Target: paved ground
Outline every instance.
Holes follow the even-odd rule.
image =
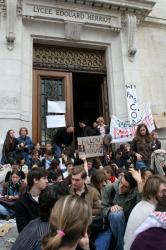
[[[10,250],[13,244],[13,243],[8,241],[16,239],[18,234],[17,230],[16,225],[14,227],[9,230],[9,231],[5,236],[1,237],[0,238],[0,250]],[[0,182],[0,194],[2,190],[2,185]],[[4,220],[0,220],[0,226],[2,222],[3,224],[5,221]],[[7,224],[9,222],[7,221],[6,221]],[[11,222],[13,221],[12,219]]]
[[[10,250],[13,244],[13,243],[9,241],[14,241],[16,238],[18,234],[16,226],[14,226],[14,227],[9,230],[9,231],[5,236],[1,237],[0,238],[0,250]],[[2,222],[4,223],[4,221],[2,221],[0,219],[0,225],[1,223]],[[7,223],[9,222],[7,221],[5,222]]]

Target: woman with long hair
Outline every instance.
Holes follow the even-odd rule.
[[[14,130],[10,129],[9,131],[8,129],[6,136],[3,146],[2,153],[2,157],[1,162],[2,164],[9,163],[10,163],[10,161],[14,159],[16,154],[16,148],[18,143],[16,137],[15,139],[15,134]]]
[[[45,236],[42,241],[42,250],[75,250],[80,240],[87,235],[87,229],[91,221],[91,210],[86,202],[82,197],[69,195],[61,198],[57,202],[53,208],[51,213],[50,220],[50,225],[51,233]],[[89,245],[87,240],[87,245],[82,248],[84,249],[89,249]]]
[[[138,169],[145,168],[150,168],[150,163],[152,151],[151,150],[151,137],[147,127],[145,124],[139,124],[137,128],[136,133],[131,145],[131,154],[135,157],[136,161],[136,168]]]

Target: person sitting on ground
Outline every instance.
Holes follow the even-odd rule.
[[[151,214],[135,232],[135,236],[137,236],[132,245],[130,249],[131,250],[141,250],[139,249],[148,250],[157,250],[157,249],[161,250],[165,250],[166,248],[166,241],[165,243],[166,235],[166,188],[165,191],[163,189],[163,196],[158,199],[158,203],[156,209],[156,211]]]
[[[33,150],[36,150],[38,153],[40,161],[44,153],[39,142],[38,142],[34,144]]]
[[[149,177],[155,174],[153,170],[151,169],[142,169],[140,170],[142,179],[143,186],[144,186],[146,182]]]
[[[109,165],[105,166],[103,169],[104,172],[106,177],[106,181],[107,185],[109,182],[110,184],[113,183],[118,180],[116,177],[116,172],[118,168],[116,164],[111,164],[111,166]]]
[[[23,171],[25,175],[25,180],[27,176],[29,170],[28,165],[25,164],[25,159],[23,155],[17,155],[16,157],[16,161],[18,165],[19,169],[19,170]]]
[[[117,165],[119,169],[120,168],[126,168],[126,163],[124,159],[123,158],[122,151],[119,149],[117,149],[115,153],[115,156],[113,160],[113,163]]]
[[[58,174],[61,174],[61,171],[59,167],[58,163],[54,158],[51,162],[49,169],[48,167],[49,176],[48,174],[48,179],[49,183],[53,183],[58,179],[56,178],[60,175]]]
[[[14,130],[11,129],[7,131],[6,137],[4,141],[2,152],[2,155],[1,164],[5,164],[10,163],[10,161],[14,159],[16,154],[16,150],[18,143],[17,139],[15,138],[15,134]]]
[[[44,250],[59,249],[57,250],[70,249],[76,249],[77,245],[80,244],[80,247],[85,250],[89,250],[89,242],[87,234],[87,230],[92,218],[91,214],[91,210],[85,200],[78,196],[66,196],[58,200],[52,210],[50,218],[50,223],[51,233],[44,237],[42,241],[42,249]]]
[[[25,173],[21,170],[19,165],[18,164],[17,160],[13,160],[10,162],[11,166],[11,170],[9,170],[6,174],[5,178],[5,182],[8,182],[11,178],[11,173],[14,171],[19,171],[20,181],[24,181],[25,179]]]
[[[72,161],[74,164],[74,159],[72,158],[68,149],[64,149],[61,154],[61,158],[59,158],[59,166],[61,170],[61,171],[64,175],[66,171],[67,172],[66,164],[68,161]]]
[[[51,163],[54,159],[54,155],[52,151],[50,150],[48,151],[46,151],[45,156],[41,163],[42,167],[46,169],[49,169],[51,165]]]
[[[130,144],[128,143],[124,143],[126,144],[121,144],[119,147],[119,148],[122,152],[122,158],[124,159],[125,163],[125,168],[128,169],[132,163],[132,159],[130,149]]]
[[[13,217],[14,217],[15,213],[14,212],[14,208],[16,200],[18,200],[26,191],[26,183],[22,182],[20,182],[20,173],[18,170],[14,170],[11,174],[11,180],[3,183],[2,191],[1,195],[4,196],[0,198],[0,215],[4,216]]]
[[[72,174],[74,169],[74,165],[72,161],[70,160],[65,163],[67,171],[65,172],[64,172],[63,176],[66,183],[68,183],[68,185],[71,185],[72,181],[71,182],[72,176]]]
[[[31,156],[31,157],[29,161],[29,165],[30,169],[31,169],[33,165],[39,165],[37,166],[41,167],[41,162],[39,158],[39,151],[34,149],[33,151],[32,149]]]
[[[44,169],[40,168],[34,168],[28,173],[27,178],[27,186],[28,190],[16,203],[15,207],[16,221],[18,232],[22,232],[20,231],[33,219],[37,218],[39,215],[39,205],[38,200],[40,192],[44,189],[45,189],[48,184],[48,178],[47,180],[48,172],[48,171]]]
[[[150,176],[147,180],[143,188],[143,197],[141,201],[134,207],[129,217],[125,233],[124,240],[124,250],[129,250],[134,239],[134,233],[138,227],[142,224],[149,215],[154,211],[159,199],[162,195],[162,193],[165,188],[166,191],[166,180],[164,177],[155,175],[154,176]]]
[[[92,212],[93,216],[99,215],[100,211],[100,200],[98,196],[98,193],[96,189],[87,185],[86,184],[87,173],[82,165],[76,165],[74,169],[72,175],[72,183],[70,189],[70,194],[73,194],[78,195],[82,197],[87,201],[89,205],[92,209]]]
[[[103,166],[110,164],[114,163],[113,162],[113,152],[111,143],[112,139],[112,136],[110,134],[106,134],[103,139],[103,156],[100,156],[101,161]]]
[[[102,212],[104,216],[108,216],[108,218],[110,225],[111,230],[116,242],[116,250],[118,249],[119,250],[123,249],[123,240],[125,228],[125,224],[127,221],[130,213],[133,208],[136,204],[136,203],[140,201],[142,197],[142,183],[141,174],[135,170],[134,169],[130,169],[129,171],[126,170],[121,178],[112,185],[107,185],[104,189],[102,196],[102,203],[101,201]]]
[[[88,184],[97,190],[99,199],[101,200],[102,192],[104,185],[105,187],[106,177],[104,171],[105,170],[97,170],[92,174],[90,182],[90,184]]]
[[[23,155],[23,158],[24,156],[26,162],[28,163],[29,158],[29,154],[33,147],[32,139],[28,136],[28,129],[25,127],[21,127],[19,131],[19,135],[20,135],[17,139],[18,143],[17,148],[17,154],[22,155]]]
[[[158,139],[158,135],[157,131],[152,131],[151,134],[152,141],[151,144],[151,148],[152,152],[158,149],[161,149],[161,143]]]
[[[39,218],[37,218],[28,223],[28,224],[21,232],[17,238],[11,250],[23,250],[25,249],[30,250],[34,250],[40,242],[43,236],[44,236],[50,232],[49,219],[51,211],[53,207],[59,198],[70,193],[67,185],[64,185],[64,183],[57,183],[57,184],[49,186],[42,190],[39,196]]]

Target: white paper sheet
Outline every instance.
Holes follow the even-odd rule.
[[[66,125],[65,119],[65,115],[48,115],[47,117],[46,115],[47,127],[48,128],[52,128],[65,127]]]
[[[48,101],[48,113],[65,113],[66,111],[66,102],[64,101]]]

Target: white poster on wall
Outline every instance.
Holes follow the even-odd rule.
[[[47,128],[52,128],[65,127],[66,125],[65,119],[65,115],[48,115],[47,117],[46,115]]]
[[[132,84],[128,84],[130,85],[125,85],[126,92],[127,104],[128,109],[128,113],[130,124],[135,124],[139,122],[140,118],[140,114],[138,106],[138,102],[136,92],[136,86]]]
[[[66,112],[66,102],[64,101],[48,101],[48,113],[62,113],[62,114]]]

